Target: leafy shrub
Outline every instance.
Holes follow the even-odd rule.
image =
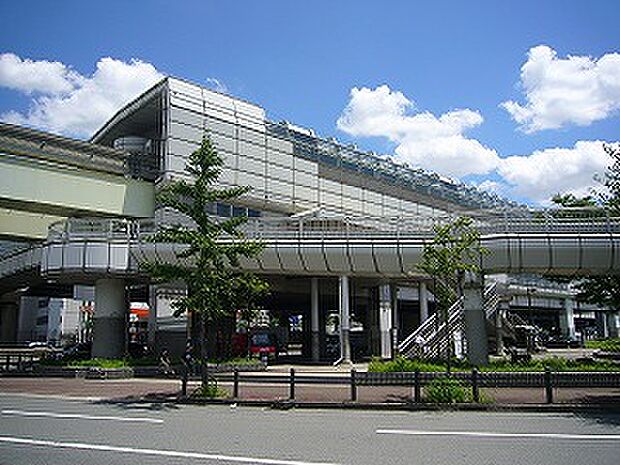
[[[407,358],[402,356],[397,356],[394,360],[388,361],[382,361],[376,358],[372,359],[368,367],[368,372],[412,372],[418,370],[422,372],[440,372],[446,370],[446,365],[441,363],[436,363]]]
[[[614,363],[609,361],[579,360],[575,360],[557,357],[548,357],[540,359],[534,359],[528,362],[518,363],[512,363],[506,360],[492,361],[487,367],[481,367],[481,371],[521,372],[526,371],[535,371],[537,372],[544,371],[547,366],[553,371],[565,372],[568,371],[580,371],[584,372],[603,371],[620,371],[620,365]]]
[[[241,358],[236,358],[224,360],[209,360],[209,364],[230,366],[239,367],[251,366],[262,365],[262,362],[257,358],[245,358],[239,357]]]
[[[210,383],[203,384],[199,387],[192,393],[192,397],[201,398],[213,399],[218,398],[227,398],[229,395],[228,391],[218,386],[217,382],[208,382]]]
[[[585,372],[604,371],[620,371],[620,365],[611,361],[587,360],[574,360],[556,357],[549,357],[540,359],[534,359],[528,362],[512,363],[508,360],[503,359],[491,361],[488,366],[480,367],[480,371],[494,372],[526,372],[530,371],[539,372],[544,371],[547,366],[553,371],[581,371]],[[446,363],[440,361],[434,362],[417,360],[400,356],[391,361],[382,361],[378,359],[374,359],[369,363],[368,372],[412,372],[417,369],[421,372],[446,372]],[[463,361],[454,361],[452,365],[452,372],[470,371],[471,367]]]
[[[425,390],[426,394],[426,398],[429,402],[442,404],[451,403],[462,403],[467,402],[472,398],[470,389],[465,387],[459,380],[448,377],[441,378],[438,378],[432,381]]]
[[[76,361],[70,362],[67,366],[72,368],[87,367],[93,367],[107,369],[127,368],[129,365],[127,361],[123,359],[106,359],[96,358],[94,359]]]
[[[592,349],[599,349],[605,352],[620,352],[620,338],[610,338],[610,339],[586,341],[586,347]]]

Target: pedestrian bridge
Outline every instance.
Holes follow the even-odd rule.
[[[49,225],[67,217],[90,216],[147,218],[153,215],[155,190],[153,183],[127,176],[127,153],[116,150],[0,122],[0,239],[46,239]]]
[[[417,274],[416,265],[421,261],[424,245],[432,241],[434,224],[441,222],[441,218],[389,218],[379,219],[334,217],[308,220],[294,219],[257,219],[244,225],[247,236],[261,241],[266,246],[258,258],[241,262],[243,269],[274,275],[351,276],[406,279]],[[573,276],[617,273],[620,268],[620,218],[601,217],[567,218],[541,215],[528,218],[498,217],[475,221],[481,233],[480,243],[489,252],[481,257],[480,264],[483,273],[537,273]],[[46,277],[72,277],[78,282],[93,281],[102,277],[121,277],[141,279],[139,264],[146,261],[177,263],[176,253],[182,250],[183,245],[149,242],[147,237],[157,229],[153,220],[71,219],[52,226],[46,243],[14,252],[0,259],[0,280],[22,273],[36,273]]]

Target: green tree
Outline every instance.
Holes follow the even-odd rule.
[[[598,179],[605,188],[593,190],[593,195],[577,198],[574,194],[556,195],[551,199],[555,204],[568,208],[580,208],[587,207],[593,209],[586,214],[590,216],[603,216],[607,214],[615,217],[620,216],[620,147],[604,144],[603,148],[610,158],[610,164],[602,177]],[[591,276],[580,279],[574,282],[575,287],[578,291],[577,298],[582,301],[604,307],[609,307],[615,309],[620,309],[620,276],[614,275],[606,275],[602,276]],[[569,214],[582,217],[585,213],[574,212]]]
[[[193,182],[174,180],[165,185],[157,194],[158,205],[175,210],[191,220],[191,225],[174,224],[163,228],[148,239],[152,242],[179,244],[185,245],[176,253],[177,263],[162,263],[155,261],[144,264],[144,269],[155,282],[183,281],[186,285],[187,295],[174,302],[175,316],[191,312],[193,324],[199,324],[203,387],[207,386],[209,382],[206,366],[208,357],[206,339],[208,325],[216,324],[226,317],[231,317],[239,310],[252,309],[258,298],[267,292],[267,284],[254,274],[239,270],[240,259],[257,257],[263,247],[259,242],[248,240],[239,228],[247,219],[246,217],[216,218],[209,214],[208,207],[217,202],[231,202],[249,191],[248,187],[217,189],[214,185],[222,171],[223,161],[206,135],[199,149],[190,155],[186,170],[193,178]]]
[[[448,310],[463,294],[466,273],[478,273],[480,269],[480,257],[487,252],[480,244],[480,234],[469,217],[460,217],[449,223],[434,226],[434,237],[432,241],[424,245],[422,259],[416,268],[432,277],[435,283],[434,290],[437,311],[439,317],[436,321],[442,321],[446,326],[448,337],[451,333]],[[452,344],[448,342],[446,358],[449,373],[450,367],[452,355]]]

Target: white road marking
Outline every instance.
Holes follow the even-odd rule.
[[[242,463],[273,465],[337,465],[332,463],[289,460],[235,456],[217,454],[211,454],[195,452],[173,451],[165,450],[124,447],[100,444],[91,444],[67,442],[62,442],[13,437],[0,436],[0,443],[4,443],[68,449],[89,450],[126,453],[142,455],[211,460]]]
[[[0,397],[18,397],[38,399],[55,399],[69,401],[92,402],[97,402],[105,400],[103,397],[74,396],[59,395],[49,394],[34,394],[11,392],[0,392]]]
[[[106,416],[100,416],[69,413],[59,413],[35,411],[9,410],[2,410],[0,413],[4,415],[32,417],[44,417],[64,419],[74,419],[97,420],[109,420],[127,422],[134,422],[155,423],[159,424],[165,422],[161,419],[141,417],[128,417]]]
[[[412,430],[405,430],[397,429],[393,430],[385,429],[378,429],[375,433],[380,434],[409,435],[416,436],[449,436],[472,437],[495,438],[531,438],[554,439],[585,440],[602,440],[606,441],[615,440],[620,440],[620,435],[608,434],[574,434],[552,433],[512,433],[490,432],[456,431],[434,431]]]

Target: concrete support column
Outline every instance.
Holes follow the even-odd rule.
[[[429,316],[428,301],[428,293],[427,284],[424,282],[419,282],[419,292],[420,314],[420,324],[427,320]]]
[[[575,340],[575,334],[574,311],[574,301],[570,298],[566,298],[563,302],[563,311],[561,311],[559,320],[562,333],[563,336],[571,340]]]
[[[391,303],[392,317],[392,357],[397,356],[397,349],[400,338],[400,316],[398,302],[398,287],[392,283],[390,286]]]
[[[153,285],[149,285],[149,312],[147,328],[148,335],[148,345],[150,350],[154,353],[156,352],[156,345],[157,323],[157,288]]]
[[[0,302],[0,343],[13,343],[17,342],[19,306],[16,302]]]
[[[381,350],[380,354],[382,359],[390,359],[392,356],[392,341],[391,332],[393,328],[392,309],[392,304],[391,289],[390,285],[385,284],[379,286],[379,326],[380,332]]]
[[[93,319],[93,339],[92,354],[93,358],[120,358],[124,356],[126,351],[126,344],[128,309],[128,303],[124,279],[98,279],[95,284],[95,309]]]
[[[595,312],[597,333],[597,337],[601,339],[606,338],[609,336],[607,325],[607,319],[605,313],[601,311]]]
[[[619,318],[618,312],[611,312],[607,314],[607,326],[608,336],[611,338],[616,338],[620,337]]]
[[[470,363],[476,366],[483,366],[488,364],[488,343],[486,327],[486,317],[483,310],[483,287],[478,283],[472,283],[464,289],[464,309],[465,329],[467,340],[467,356]]]
[[[345,363],[351,363],[350,336],[350,300],[349,277],[344,275],[339,277],[339,304],[340,326],[340,339],[341,361]]]
[[[311,280],[311,290],[310,294],[311,306],[311,313],[310,317],[311,323],[311,349],[312,359],[314,362],[318,362],[320,358],[320,326],[319,303],[319,282],[318,278],[314,277]]]
[[[506,317],[508,309],[510,304],[509,300],[502,299],[499,303],[497,311],[495,317],[496,339],[496,355],[501,356],[504,354],[504,320]]]

